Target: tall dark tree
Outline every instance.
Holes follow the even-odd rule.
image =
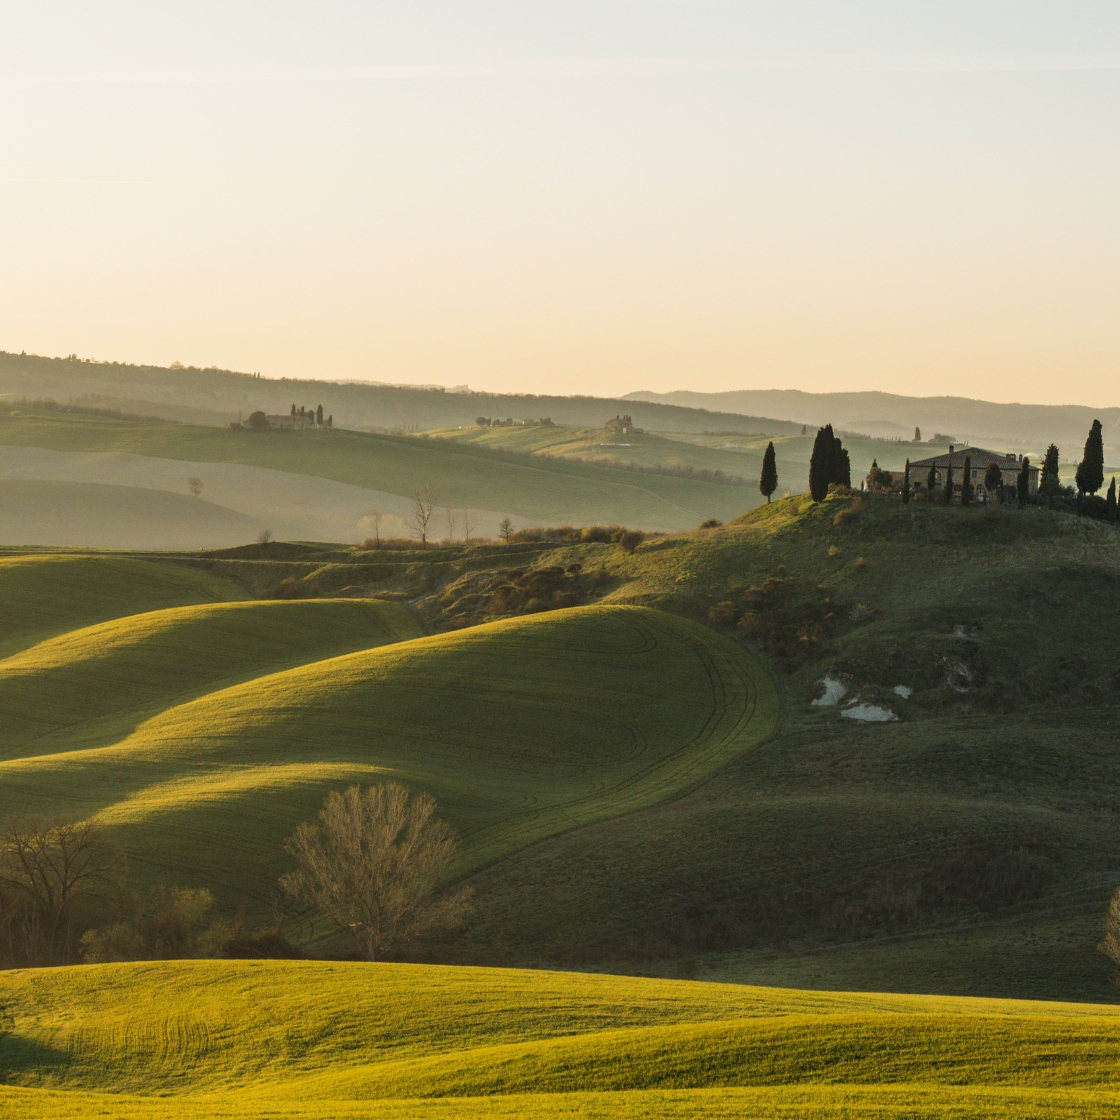
[[[952,465],[950,458],[947,468],[944,498],[947,505],[951,503],[954,489]]]
[[[911,485],[910,478],[910,460],[907,458],[905,463],[902,496],[902,500],[904,504],[908,503],[911,497],[910,490]]]
[[[921,432],[920,427],[915,426],[914,435],[914,443],[921,443]]]
[[[1029,458],[1023,456],[1022,465],[1017,480],[1017,495],[1019,507],[1022,508],[1025,504],[1029,496]]]
[[[1115,477],[1112,477],[1106,498],[1107,510],[1107,520],[1115,522],[1117,519],[1117,503],[1116,482]]]
[[[937,475],[936,467],[931,466],[927,474],[926,484],[927,490],[927,499],[932,500],[936,485]]]
[[[291,416],[295,417],[296,413],[296,405],[293,403],[291,407]]]
[[[777,489],[778,478],[774,445],[771,440],[765,450],[759,486],[760,492],[765,495],[769,504],[773,492]]]
[[[818,430],[811,455],[809,471],[809,489],[814,502],[822,502],[827,495],[829,484],[832,480],[831,462],[833,454],[834,435],[830,424]]]
[[[316,424],[322,427],[324,420],[324,411],[322,405],[318,404],[316,411]]]
[[[962,505],[967,506],[971,504],[973,496],[974,490],[972,483],[971,457],[966,455],[964,466],[964,474],[961,487],[961,497]]]
[[[1076,476],[1076,483],[1079,492],[1094,494],[1103,486],[1103,474],[1104,462],[1102,428],[1100,421],[1095,419],[1086,442],[1082,460],[1077,469]]]
[[[1039,492],[1047,499],[1048,507],[1052,508],[1054,500],[1060,490],[1059,467],[1059,449],[1052,443],[1046,451],[1040,477]]]
[[[993,460],[988,466],[984,478],[984,487],[988,495],[997,496],[1002,502],[1002,472],[998,463]]]
[[[851,470],[850,457],[848,451],[842,447],[841,441],[837,437],[835,441],[836,467],[834,482],[847,488],[851,489]]]

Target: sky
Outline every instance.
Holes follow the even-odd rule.
[[[613,395],[635,390],[846,389],[1120,406],[1120,3],[723,2],[638,0],[307,3],[0,2],[0,349],[299,376],[456,385],[488,390]]]

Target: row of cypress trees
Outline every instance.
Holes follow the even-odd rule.
[[[851,471],[849,454],[835,434],[830,423],[818,430],[810,459],[809,488],[813,500],[819,503],[827,496],[829,484],[851,487]],[[1079,494],[1094,494],[1103,486],[1104,476],[1103,432],[1101,422],[1095,419],[1087,439],[1083,456],[1075,475]],[[1059,449],[1052,443],[1047,449],[1041,470],[1039,491],[1052,506],[1055,497],[1060,491],[1059,468]],[[765,450],[759,487],[769,503],[778,483],[775,448],[772,440]],[[1028,500],[1030,459],[1024,456],[1016,482],[1016,496],[1021,507]],[[960,492],[962,504],[968,506],[975,496],[971,480],[971,456],[966,456]],[[985,473],[985,486],[989,493],[1002,487],[1002,472],[993,462]],[[1116,520],[1118,512],[1116,482],[1113,477],[1106,498],[1109,520]],[[904,504],[910,500],[910,462],[907,458],[904,470],[902,497]],[[946,473],[944,497],[947,504],[954,494],[953,469],[950,464]],[[935,471],[931,466],[927,480],[927,492],[932,495],[936,490]]]

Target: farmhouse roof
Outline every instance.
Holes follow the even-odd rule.
[[[973,447],[968,447],[910,463],[911,469],[935,467],[944,469],[950,466],[963,469],[966,457],[971,460],[971,468],[975,470],[985,470],[994,461],[1003,471],[1021,468],[1021,459],[1012,453],[1004,454]],[[1033,471],[1038,469],[1033,463],[1028,469]]]

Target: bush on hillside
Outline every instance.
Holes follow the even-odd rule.
[[[628,530],[620,535],[617,542],[620,549],[627,553],[633,553],[645,538],[642,532],[634,530]]]
[[[436,801],[426,793],[412,795],[402,784],[391,782],[362,789],[356,785],[327,795],[317,823],[303,822],[285,846],[296,862],[296,869],[280,878],[281,888],[294,899],[319,911],[341,929],[349,932],[370,962],[395,945],[427,930],[456,926],[469,908],[471,888],[463,884],[437,893],[436,888],[458,864],[457,838],[449,826],[435,816]]]
[[[222,955],[222,947],[232,933],[231,924],[209,917],[215,900],[207,889],[167,888],[161,885],[146,894],[135,896],[122,907],[127,913],[111,924],[86,931],[80,942],[81,958],[88,963],[150,959],[174,959],[199,956],[206,957]]]

